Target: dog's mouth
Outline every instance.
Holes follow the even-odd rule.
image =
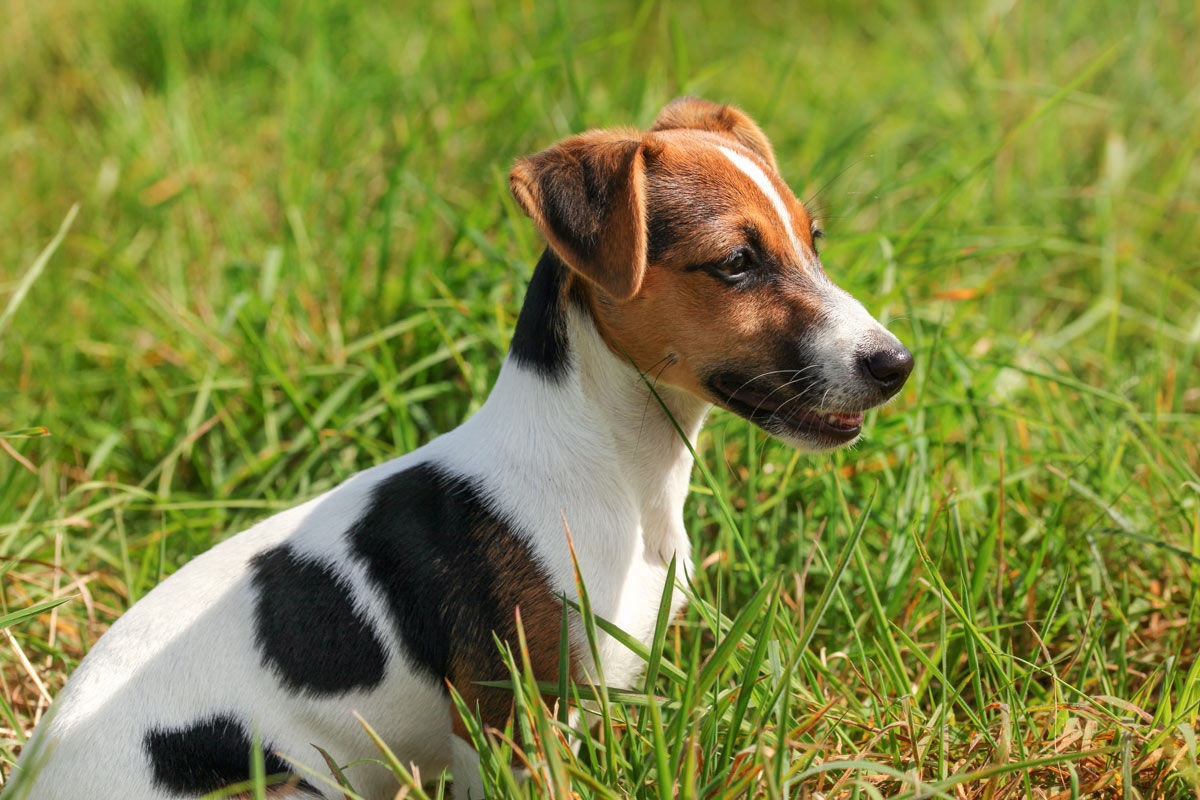
[[[789,390],[785,385],[769,385],[733,374],[717,374],[707,380],[709,390],[721,406],[752,422],[772,434],[787,439],[798,440],[812,449],[832,449],[849,443],[861,434],[865,415],[863,410],[853,411],[819,409],[807,404],[804,395]]]

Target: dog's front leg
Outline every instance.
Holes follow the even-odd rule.
[[[471,743],[456,734],[451,734],[452,769],[453,781],[453,800],[484,800],[485,794],[481,775],[479,754]]]

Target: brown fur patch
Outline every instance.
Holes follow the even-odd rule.
[[[819,283],[823,283],[811,236],[812,219],[777,172],[773,148],[759,127],[740,110],[695,98],[680,98],[663,109],[650,132],[595,131],[572,137],[540,153],[517,161],[509,178],[513,194],[563,260],[587,282],[577,288],[608,346],[622,358],[627,354],[644,370],[666,363],[661,379],[705,397],[703,377],[714,365],[737,364],[749,370],[780,368],[779,348],[818,323],[820,311]],[[752,280],[739,287],[723,284],[702,266],[721,262],[742,248],[759,260]],[[716,148],[730,148],[757,163],[776,191],[802,253],[797,251],[777,208],[755,182]]]
[[[767,138],[758,125],[739,109],[729,105],[720,105],[697,97],[682,97],[674,100],[662,109],[650,131],[678,129],[702,130],[727,136],[761,157],[772,173],[778,171],[773,150]]]
[[[737,364],[746,370],[764,372],[787,365],[779,350],[819,324],[821,310],[820,275],[812,274],[816,256],[812,246],[810,217],[779,176],[763,167],[791,215],[792,228],[805,252],[797,254],[773,204],[758,186],[713,146],[719,145],[741,150],[730,138],[702,130],[679,129],[647,134],[654,156],[647,159],[648,268],[638,295],[622,303],[595,294],[588,299],[598,328],[615,353],[628,353],[643,371],[667,360],[660,379],[701,396],[709,396],[702,378],[716,366]],[[740,286],[728,285],[707,268],[741,249],[749,250],[757,260],[752,277]]]
[[[494,632],[511,650],[519,666],[521,658],[516,621],[518,608],[534,676],[538,681],[555,682],[559,679],[562,602],[550,589],[541,570],[530,558],[527,547],[504,536],[492,536],[485,546],[489,563],[500,580],[493,590],[497,601],[509,616],[510,625]],[[489,636],[487,640],[461,641],[452,654],[450,680],[469,708],[477,711],[484,725],[503,730],[514,706],[512,690],[478,685],[482,681],[508,681],[510,676]],[[454,733],[465,740],[471,740],[462,721],[455,712],[453,721]]]
[[[755,123],[738,109],[694,98],[680,98],[663,109],[650,132],[596,131],[572,137],[534,156],[519,160],[509,176],[513,194],[573,272],[588,279],[573,289],[591,311],[601,335],[612,350],[669,383],[721,403],[703,386],[706,373],[733,364],[748,372],[800,368],[796,355],[782,352],[819,323],[824,281],[812,242],[811,217],[778,174],[771,144]],[[758,164],[778,195],[801,251],[797,251],[776,206],[758,185],[717,148],[730,148]],[[723,281],[711,268],[741,250],[756,260],[751,278],[738,284]]]
[[[375,485],[371,502],[347,533],[356,554],[385,598],[403,650],[414,665],[436,679],[449,681],[484,725],[503,730],[510,714],[513,692],[507,688],[482,686],[480,682],[507,682],[510,674],[496,645],[497,638],[521,660],[515,615],[519,607],[535,679],[552,682],[558,679],[562,604],[532,549],[483,485],[427,462],[396,472]],[[453,732],[463,736],[466,727],[457,719]]]
[[[630,131],[594,131],[569,138],[538,154],[517,160],[510,174],[510,189],[519,204],[566,263],[615,299],[628,299],[639,290],[646,266],[646,248],[644,164],[640,135]]]

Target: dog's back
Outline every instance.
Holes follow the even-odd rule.
[[[325,495],[272,517],[195,558],[130,609],[96,644],[57,698],[51,717],[30,743],[22,766],[37,773],[31,798],[138,798],[196,796],[249,778],[249,751],[256,736],[263,746],[268,774],[293,770],[275,751],[326,772],[312,744],[322,743],[339,764],[378,753],[350,711],[379,708],[368,695],[404,698],[403,707],[370,720],[388,737],[423,762],[446,765],[444,734],[450,726],[443,688],[405,666],[382,603],[357,561],[346,557],[346,530],[370,502],[372,488],[410,461],[403,459],[361,474]],[[385,770],[376,767],[375,782],[392,782]],[[356,775],[367,790],[373,782],[361,769]],[[352,752],[343,742],[362,745]]]

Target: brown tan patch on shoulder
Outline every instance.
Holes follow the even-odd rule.
[[[524,543],[513,539],[510,533],[506,536],[491,537],[481,543],[499,579],[493,584],[492,593],[504,622],[492,631],[510,649],[519,666],[521,654],[517,624],[519,619],[534,677],[541,682],[555,682],[559,679],[563,602],[551,591],[547,578]],[[486,641],[464,640],[453,654],[448,678],[470,709],[475,709],[484,725],[503,730],[514,706],[510,689],[481,686],[481,682],[507,681],[510,676],[490,635]],[[454,718],[454,732],[465,740],[469,738],[456,712]]]
[[[406,658],[436,681],[449,681],[486,725],[503,729],[513,702],[509,689],[480,686],[480,682],[508,680],[509,674],[495,640],[499,639],[520,659],[515,613],[519,609],[535,677],[542,682],[558,680],[562,604],[530,546],[494,503],[481,483],[428,462],[398,473],[378,483],[366,512],[348,532],[352,549],[387,602],[400,646]],[[466,733],[460,719],[455,721],[455,733]]]

